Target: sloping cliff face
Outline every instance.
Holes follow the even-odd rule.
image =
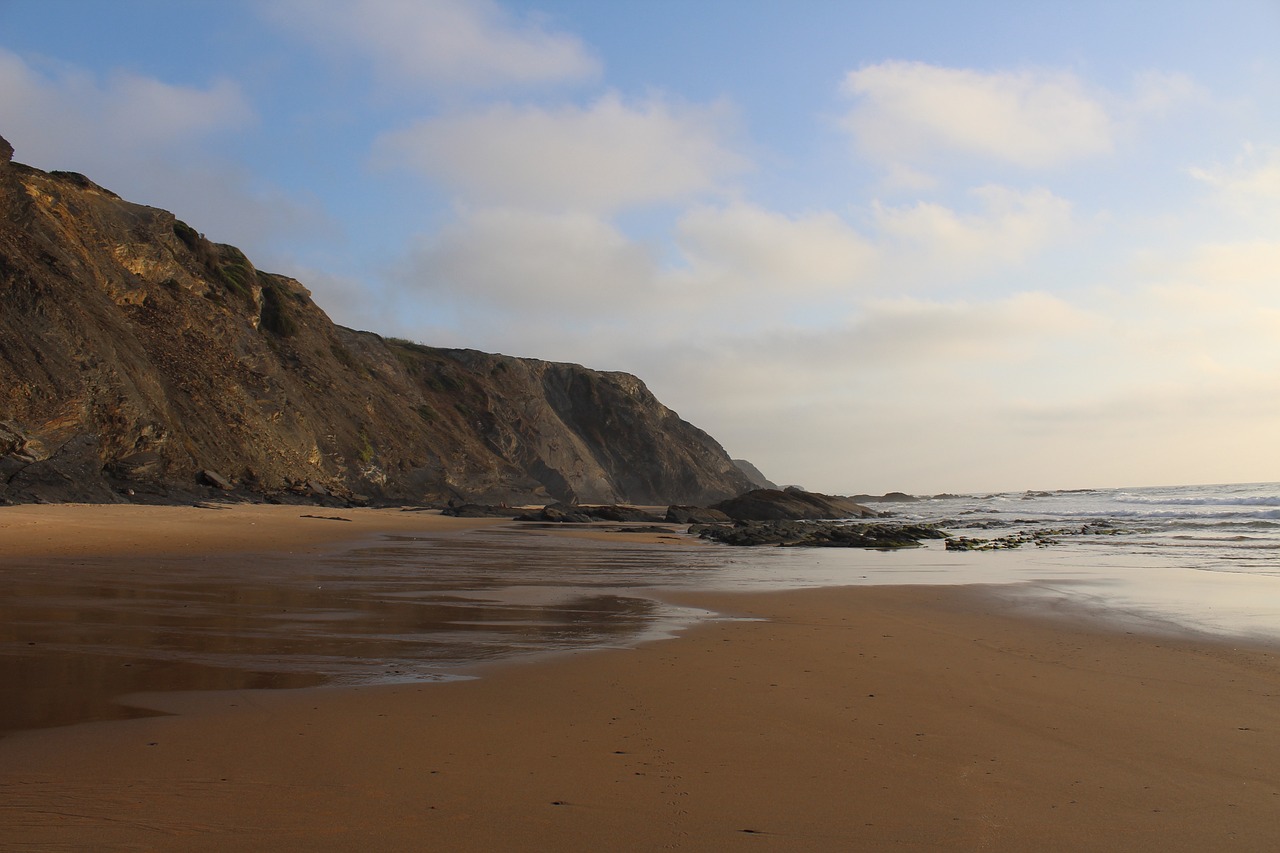
[[[224,488],[269,496],[318,495],[429,503],[457,498],[483,502],[565,501],[706,504],[751,487],[716,441],[666,408],[633,376],[529,359],[423,346],[335,326],[296,280],[260,271],[235,247],[213,244],[168,212],[125,201],[78,174],[40,171],[11,161],[12,149],[0,138],[0,500],[167,500]]]

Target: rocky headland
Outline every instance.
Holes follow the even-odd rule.
[[[746,492],[753,484],[714,439],[664,407],[636,376],[560,363],[423,345],[338,326],[327,317],[300,281],[258,269],[238,248],[212,242],[168,211],[128,202],[79,173],[40,171],[12,161],[12,147],[0,139],[0,501],[169,502],[213,496],[328,503],[501,503],[708,504]]]

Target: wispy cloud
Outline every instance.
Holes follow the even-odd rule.
[[[545,85],[594,79],[600,72],[600,62],[576,36],[546,28],[537,20],[520,18],[491,0],[273,0],[263,10],[271,21],[341,55],[357,55],[370,63],[384,81],[394,84],[456,90],[478,90],[495,87]]]
[[[1194,167],[1189,170],[1191,176],[1217,191],[1226,202],[1239,206],[1266,202],[1271,203],[1280,202],[1280,146],[1246,144],[1231,164],[1218,164],[1211,167]]]
[[[724,180],[744,170],[749,163],[728,142],[734,131],[733,111],[724,105],[696,106],[651,99],[634,105],[611,93],[585,107],[567,105],[555,108],[501,104],[480,111],[426,119],[408,128],[385,135],[377,142],[377,162],[402,167],[447,186],[465,202],[556,211],[610,211],[641,205],[683,200],[718,189]]]
[[[877,249],[861,234],[833,212],[826,211],[790,216],[755,205],[737,203],[724,207],[697,207],[686,212],[676,224],[677,239],[688,266],[684,278],[690,289],[712,289],[716,298],[739,298],[752,291],[764,289],[774,295],[786,294],[794,298],[832,296],[833,292],[857,287],[871,279],[878,263]]]
[[[957,154],[988,159],[1028,169],[1048,168],[1112,151],[1114,124],[1101,101],[1090,93],[1080,79],[1065,71],[988,72],[943,67],[917,62],[891,61],[865,67],[847,74],[842,90],[855,101],[844,122],[862,153],[886,165],[902,167],[931,164],[940,158]]]
[[[894,273],[902,284],[933,282],[946,284],[1018,265],[1032,259],[1046,248],[1067,239],[1074,229],[1072,203],[1044,189],[1022,191],[991,185],[973,189],[968,193],[977,210],[963,212],[940,203],[921,201],[901,206],[875,205],[875,219],[879,234],[894,251]]]
[[[528,324],[544,333],[556,328],[568,335],[609,319],[635,321],[631,309],[654,297],[658,268],[650,252],[601,219],[581,213],[553,214],[506,208],[475,210],[418,245],[400,276],[410,293],[440,301],[463,319],[481,326],[508,320],[515,326]]]
[[[37,69],[13,53],[0,49],[0,115],[4,116],[7,134],[12,134],[24,155],[50,164],[60,161],[63,168],[95,149],[103,153],[97,159],[109,162],[136,152],[148,152],[198,142],[207,137],[239,129],[255,120],[254,112],[237,84],[221,78],[204,87],[180,86],[136,74],[118,72],[101,79],[75,66],[62,65],[50,71]]]
[[[313,206],[292,198],[268,184],[257,184],[247,168],[220,155],[218,144],[255,126],[259,117],[238,84],[219,77],[205,86],[179,85],[139,74],[118,72],[99,76],[73,64],[35,64],[0,48],[0,131],[16,147],[15,159],[41,168],[79,171],[128,198],[169,209],[218,240],[237,243],[247,250],[261,250],[275,237],[288,238],[332,226]]]

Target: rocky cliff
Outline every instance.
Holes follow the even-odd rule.
[[[285,499],[299,495],[427,503],[459,499],[484,502],[561,501],[706,504],[745,491],[750,484],[715,440],[665,408],[635,376],[542,361],[419,345],[333,324],[298,281],[258,270],[237,248],[212,243],[170,213],[124,200],[79,174],[36,170],[12,161],[12,148],[0,138],[0,500],[170,500],[220,490]]]

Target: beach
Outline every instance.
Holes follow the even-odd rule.
[[[1039,618],[989,586],[875,586],[758,593],[670,592],[671,603],[714,610],[725,618],[700,622],[674,639],[476,667],[476,680],[358,687],[153,693],[127,700],[165,715],[17,732],[0,739],[1,849],[201,850],[1259,850],[1271,846],[1280,799],[1280,657],[1273,648],[1205,637],[1136,633],[1062,611]],[[393,528],[421,535],[466,523],[413,513],[244,506],[225,510],[120,508],[107,524],[93,507],[79,523],[55,507],[5,508],[4,538],[34,557],[45,547],[84,554],[97,547],[194,555],[220,549],[310,553],[335,541]],[[299,517],[308,514],[362,518],[346,522]],[[267,532],[232,536],[248,524]]]

